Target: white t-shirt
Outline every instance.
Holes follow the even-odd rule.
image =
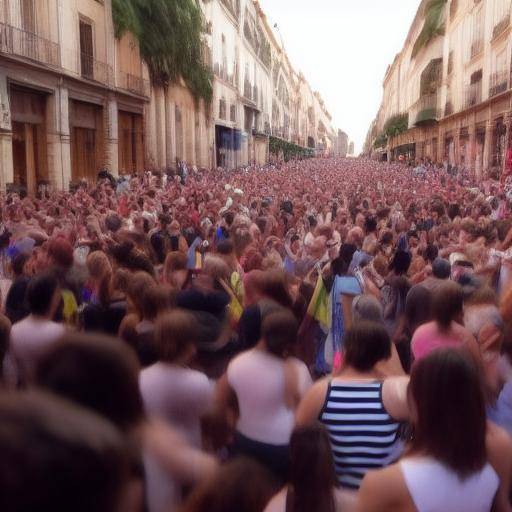
[[[285,361],[262,350],[255,348],[239,355],[229,364],[227,372],[228,382],[237,395],[240,412],[237,429],[241,434],[253,440],[268,444],[281,445],[288,444],[294,425],[294,410],[288,408],[285,402],[285,378],[284,365]],[[290,358],[297,370],[299,396],[303,396],[312,384],[311,377],[305,363],[295,358]]]
[[[168,422],[184,435],[187,440],[195,447],[201,447],[201,438],[200,419],[203,414],[207,412],[213,401],[214,387],[205,374],[198,371],[161,362],[159,362],[141,371],[139,379],[140,388],[146,412],[150,415],[160,418]]]
[[[13,325],[11,331],[10,335],[9,360],[14,373],[13,380],[21,379],[26,382],[31,380],[38,360],[46,348],[63,336],[66,330],[64,325],[39,317],[30,314],[29,316]]]

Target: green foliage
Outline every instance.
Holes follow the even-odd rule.
[[[387,136],[384,132],[381,132],[376,138],[373,145],[374,149],[379,148],[386,146],[387,144],[388,137]]]
[[[426,46],[438,36],[444,34],[445,27],[444,22],[444,16],[443,16],[447,0],[429,0],[425,7],[425,19],[423,27],[414,45],[412,52],[412,59],[418,54],[420,50]]]
[[[405,132],[408,128],[408,113],[404,113],[393,116],[387,120],[384,126],[383,133],[386,137],[393,137],[401,133]]]
[[[132,32],[138,40],[142,57],[148,66],[153,84],[166,87],[183,79],[196,100],[203,99],[209,103],[213,96],[212,75],[211,70],[203,63],[203,45],[202,36],[204,25],[201,11],[194,0],[113,0],[113,17],[116,36],[120,37],[126,31]]]
[[[288,161],[293,158],[310,158],[314,156],[314,150],[309,148],[305,148],[276,137],[271,136],[269,139],[269,150],[271,154],[278,156],[282,153],[284,160]]]

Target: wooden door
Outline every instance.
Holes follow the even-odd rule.
[[[90,182],[95,182],[98,171],[96,160],[96,130],[87,128],[75,127],[73,130],[72,157],[72,179],[76,182],[84,179]]]
[[[29,123],[12,122],[13,138],[13,163],[14,177],[13,181],[15,185],[25,188],[28,194],[33,195],[37,192],[37,181],[41,178],[39,171],[39,129],[37,125]]]
[[[14,173],[13,182],[16,185],[26,186],[26,155],[25,132],[25,128],[23,123],[16,122],[12,122],[12,128],[13,166]]]

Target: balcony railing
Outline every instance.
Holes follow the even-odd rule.
[[[481,81],[468,85],[465,91],[465,109],[470,108],[481,103],[482,101],[482,85]]]
[[[436,121],[440,118],[440,112],[438,106],[438,94],[429,94],[421,97],[412,108],[412,114],[411,118],[414,124],[418,125]]]
[[[510,13],[508,13],[494,26],[492,38],[494,39],[501,35],[508,27],[510,23]]]
[[[502,71],[494,73],[490,76],[489,87],[489,96],[490,98],[499,94],[507,90],[508,88],[508,81],[509,75],[507,71]]]
[[[235,73],[229,74],[227,71],[226,67],[223,66],[218,63],[215,63],[213,67],[213,71],[215,75],[219,78],[232,85],[232,86],[236,86],[237,82],[236,76]]]
[[[150,82],[142,78],[142,77],[127,73],[119,72],[119,82],[118,87],[127,91],[143,96],[150,97]]]
[[[449,116],[453,114],[454,113],[454,109],[453,104],[450,100],[448,100],[445,105],[444,116]]]
[[[483,51],[483,39],[480,39],[473,41],[471,45],[471,59],[478,55],[479,54]]]
[[[59,44],[39,36],[33,33],[8,25],[4,23],[0,23],[0,52],[19,56],[33,60],[51,66],[60,67],[60,48]]]
[[[80,53],[80,75],[84,78],[108,85],[113,85],[114,79],[114,74],[112,66],[97,60],[91,55],[84,53]]]

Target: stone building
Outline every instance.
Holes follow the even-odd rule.
[[[128,36],[119,41],[114,38],[110,1],[84,0],[0,0],[0,183],[3,188],[18,187],[34,194],[39,184],[46,183],[61,189],[81,179],[94,179],[101,167],[116,173],[133,171],[144,166],[144,109],[149,99],[149,80],[134,40]]]
[[[433,2],[422,0],[402,50],[389,67],[384,78],[382,103],[368,136],[365,151],[376,150],[391,160],[402,154],[412,158],[428,158],[434,161],[466,168],[480,177],[486,170],[501,172],[506,163],[506,156],[510,147],[512,35],[510,21],[512,0],[450,0]],[[436,33],[428,34],[426,19],[437,24]],[[432,10],[432,4],[443,4],[437,20]]]

